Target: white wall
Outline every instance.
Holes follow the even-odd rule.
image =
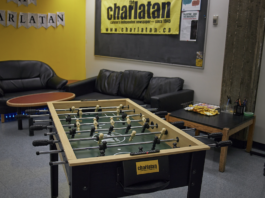
[[[209,21],[207,39],[205,66],[204,70],[200,70],[189,68],[162,65],[153,63],[147,63],[129,60],[122,60],[110,58],[106,58],[94,56],[94,32],[95,10],[95,0],[87,0],[86,7],[86,64],[87,78],[98,74],[99,70],[103,68],[118,71],[129,70],[127,69],[150,71],[154,73],[154,76],[179,77],[185,79],[184,88],[195,90],[195,100],[207,102],[215,104],[219,104],[220,100],[222,75],[224,57],[226,34],[229,2],[229,0],[210,0],[210,4]],[[217,27],[212,26],[212,15],[219,14],[219,23]]]
[[[264,103],[265,97],[265,90],[264,92],[265,86],[265,42],[264,40],[263,52],[261,65],[261,69],[260,73],[258,89],[257,96],[256,106],[255,110],[256,118],[256,122],[253,140],[257,142],[265,144],[265,128],[264,124],[265,112],[265,101]]]

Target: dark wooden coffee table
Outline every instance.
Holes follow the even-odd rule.
[[[247,146],[246,151],[249,153],[252,147],[253,137],[255,122],[256,117],[234,116],[236,115],[226,113],[222,113],[219,115],[211,116],[211,117],[192,112],[185,111],[183,108],[179,110],[175,111],[170,114],[166,116],[167,121],[170,122],[183,121],[187,127],[196,128],[196,134],[194,135],[199,135],[201,131],[205,132],[210,133],[222,132],[223,134],[222,141],[228,140],[230,136],[234,134],[247,127],[249,127],[247,142]],[[225,166],[227,154],[227,147],[222,147],[220,157],[219,169],[220,173],[225,171]]]
[[[17,107],[17,114],[20,115],[21,113],[21,108],[39,107],[48,105],[47,104],[47,102],[51,102],[66,101],[71,100],[76,97],[74,93],[64,92],[49,92],[47,93],[43,93],[27,95],[22,96],[14,98],[11,99],[7,101],[7,105],[13,107]],[[18,129],[21,130],[22,130],[22,120],[18,120]],[[33,120],[29,119],[29,125],[32,125],[31,121]]]

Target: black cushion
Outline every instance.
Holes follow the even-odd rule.
[[[149,83],[151,78],[153,77],[153,73],[151,72],[142,71],[130,70],[125,70],[122,76],[120,84],[119,93],[120,96],[131,98],[141,100],[143,99],[145,89],[146,89]]]
[[[100,92],[101,93],[115,96],[118,95],[118,91],[121,77],[122,73],[121,72],[117,72],[104,69],[100,70],[100,71],[96,80],[95,87],[96,91]]]
[[[47,81],[54,75],[54,71],[46,64],[42,62],[38,61],[0,61],[0,83],[4,92],[25,91],[35,89],[44,89],[46,86]]]
[[[183,89],[184,80],[180,78],[176,77],[172,78],[162,77],[153,77],[150,81],[149,85],[145,93],[144,98],[144,102],[149,104],[151,101],[151,97],[163,94],[175,92]]]
[[[74,100],[90,99],[118,99],[123,98],[125,97],[119,96],[113,96],[104,94],[97,92],[94,92],[86,94],[76,97]],[[144,104],[144,102],[140,100],[135,99],[131,99],[131,100],[140,105]]]

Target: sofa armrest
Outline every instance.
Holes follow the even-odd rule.
[[[183,107],[181,104],[186,102],[193,101],[194,95],[194,91],[192,90],[184,89],[176,92],[159,95],[151,97],[151,107],[154,108],[158,108],[159,111],[166,111],[170,112],[183,108]]]
[[[49,79],[47,83],[47,87],[55,89],[63,89],[67,83],[68,81],[59,77],[56,75],[55,75]]]
[[[98,77],[93,77],[80,81],[66,85],[65,90],[65,91],[73,93],[75,93],[76,96],[78,96],[90,93],[94,91],[96,79]]]

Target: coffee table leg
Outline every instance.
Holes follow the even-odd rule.
[[[219,170],[220,172],[224,172],[225,170],[225,166],[226,162],[227,154],[228,147],[222,147],[221,150],[220,159],[219,166]],[[229,130],[228,128],[224,128],[222,132],[223,134],[222,141],[225,141],[229,139]]]
[[[247,142],[247,146],[246,151],[249,152],[251,151],[253,140],[254,129],[255,127],[256,116],[254,114],[253,122],[249,127]]]
[[[195,136],[199,136],[200,135],[200,131],[196,129],[195,134]]]
[[[22,121],[20,118],[18,121],[18,129],[21,130],[23,129],[22,125]],[[21,115],[21,108],[18,107],[17,110],[17,115]]]

